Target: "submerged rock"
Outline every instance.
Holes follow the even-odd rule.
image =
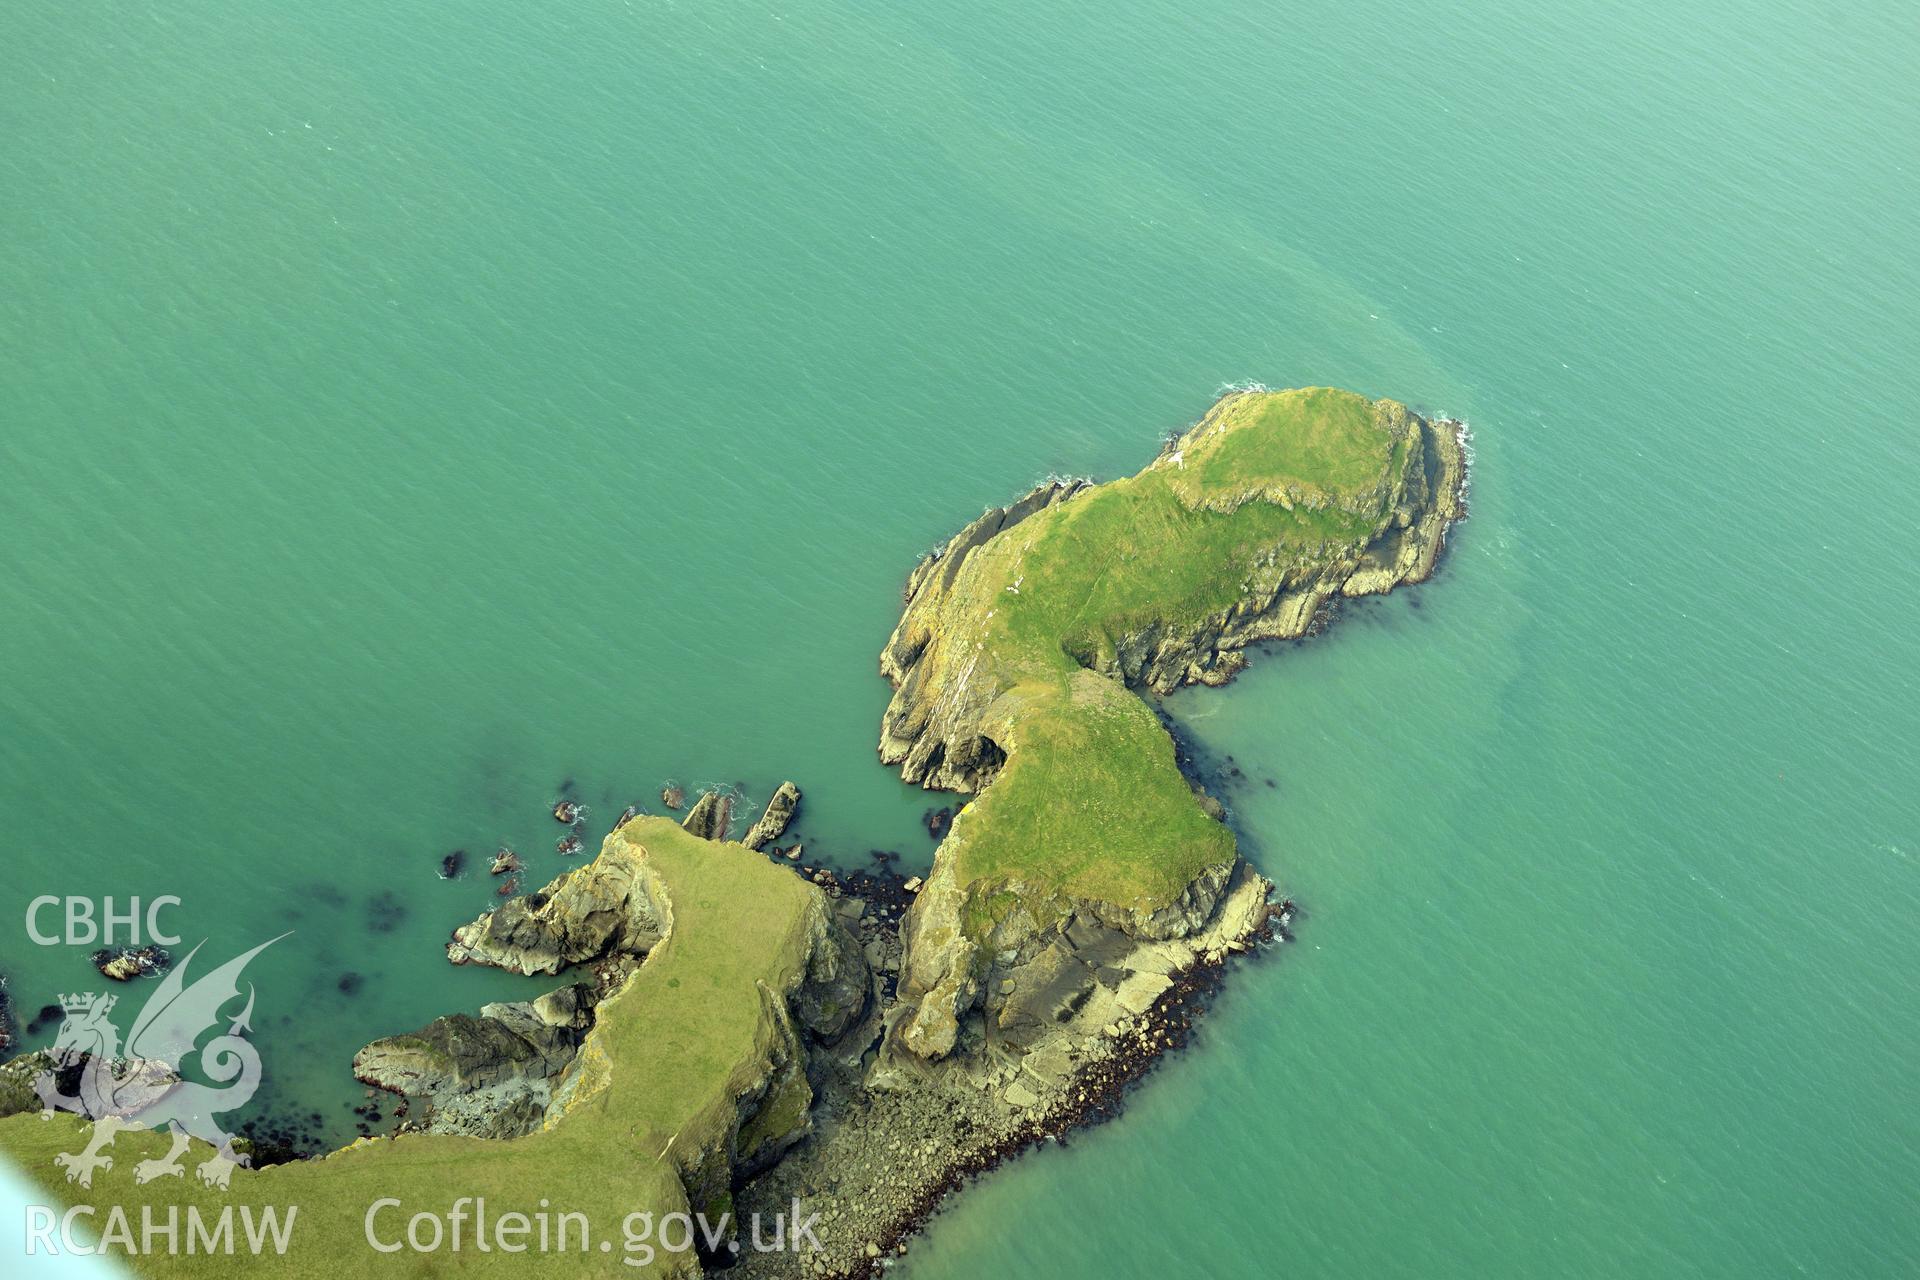
[[[446,854],[441,860],[439,875],[443,879],[454,879],[463,874],[467,857],[465,849],[459,849]]]
[[[790,780],[781,784],[770,800],[761,818],[756,822],[741,841],[748,849],[760,850],[784,834],[796,815],[802,794],[799,788]]]
[[[732,822],[734,801],[730,794],[717,791],[704,792],[682,823],[683,829],[699,838],[710,840],[724,840]]]
[[[373,933],[385,933],[393,931],[408,916],[408,908],[405,902],[390,890],[384,890],[367,898],[367,928]]]

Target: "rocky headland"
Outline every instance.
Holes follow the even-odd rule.
[[[904,615],[880,658],[895,693],[884,717],[878,753],[912,782],[982,795],[957,815],[905,927],[906,956],[899,1007],[890,1019],[889,1070],[899,1075],[953,1052],[972,1013],[982,1042],[1023,1051],[1023,1029],[1107,1006],[1106,994],[1138,1004],[1180,960],[1244,936],[1257,920],[1269,886],[1239,859],[1216,806],[1180,775],[1170,737],[1138,692],[1164,693],[1186,683],[1222,684],[1246,665],[1250,643],[1306,635],[1339,598],[1378,593],[1428,576],[1460,506],[1466,466],[1456,425],[1429,422],[1394,402],[1316,389],[1228,395],[1139,475],[1105,485],[1052,482],[974,522],[913,571]]]
[[[1427,578],[1463,502],[1466,464],[1458,425],[1336,390],[1229,394],[1137,475],[1110,483],[1050,482],[974,521],[912,570],[903,615],[879,661],[895,690],[882,722],[878,754],[910,781],[963,796],[927,824],[939,843],[925,879],[806,863],[801,846],[777,847],[799,810],[800,788],[783,783],[740,843],[729,842],[735,798],[705,792],[681,820],[624,812],[594,859],[454,930],[447,959],[556,979],[545,995],[449,1015],[367,1046],[353,1060],[360,1080],[404,1097],[402,1132],[236,1179],[235,1196],[279,1203],[298,1193],[312,1227],[281,1270],[316,1275],[357,1244],[369,1193],[431,1199],[455,1171],[502,1212],[562,1201],[609,1222],[635,1210],[744,1220],[801,1202],[819,1217],[820,1252],[659,1254],[640,1273],[687,1276],[718,1262],[745,1276],[873,1274],[965,1179],[1038,1142],[1115,1114],[1124,1091],[1186,1037],[1234,957],[1275,936],[1271,883],[1241,857],[1220,805],[1188,770],[1151,698],[1185,684],[1222,684],[1245,666],[1250,645],[1312,633],[1340,601]],[[0,1143],[39,1160],[67,1122],[35,1128],[0,1119]],[[580,1257],[579,1269],[631,1274],[621,1258]],[[687,797],[670,783],[661,802],[677,812]],[[0,1100],[21,1082],[0,1073]]]

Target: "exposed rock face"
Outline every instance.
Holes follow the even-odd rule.
[[[682,823],[685,830],[699,838],[710,840],[724,840],[732,823],[733,813],[733,796],[720,792],[710,791],[702,794]]]
[[[647,864],[636,859],[601,859],[558,877],[539,893],[513,898],[456,931],[446,953],[455,964],[481,963],[525,974],[556,974],[566,966],[593,962],[618,951],[641,956],[665,935],[672,919],[663,888]]]
[[[432,1098],[435,1126],[494,1137],[550,1125],[615,1085],[616,1070],[647,1071],[631,1037],[659,1036],[658,1080],[627,1076],[626,1088],[721,1089],[729,1104],[721,1114],[704,1104],[674,1134],[671,1156],[694,1206],[710,1205],[810,1131],[813,1094],[806,1070],[813,1046],[834,1043],[867,1018],[874,983],[861,948],[818,887],[735,845],[695,846],[668,820],[640,816],[610,835],[596,861],[559,877],[538,894],[513,900],[457,931],[449,957],[531,973],[552,973],[569,964],[594,964],[605,995],[594,1004],[592,986],[566,987],[531,1005],[489,1005],[478,1018],[444,1017],[417,1034],[378,1042],[356,1059],[356,1073],[369,1082]],[[709,1083],[687,1078],[686,1041],[721,1034],[685,1023],[703,1015],[736,1027],[745,1012],[753,1009],[750,1048]],[[687,937],[667,948],[676,931],[714,930],[716,909],[748,913],[766,936],[753,941],[771,957],[764,968],[729,978],[730,986],[709,991],[724,963],[746,948],[740,935]],[[688,911],[674,910],[675,875],[689,883],[691,866],[704,873]],[[752,895],[746,903],[717,903],[708,896],[729,890]],[[675,1013],[664,1006],[676,996],[693,1003]],[[620,1035],[627,1046],[617,1060],[609,1046]],[[758,904],[761,897],[785,904],[776,912]],[[699,988],[682,987],[682,972]]]
[[[769,802],[762,816],[741,841],[748,849],[760,850],[783,835],[794,819],[801,799],[802,792],[792,781],[785,781],[780,785]]]
[[[887,1048],[874,1080],[898,1084],[915,1077],[914,1063],[943,1059],[959,1047],[965,1022],[979,1010],[983,1049],[996,1055],[1029,1053],[1047,1042],[1089,1038],[1126,1014],[1140,1014],[1171,982],[1172,973],[1246,949],[1264,925],[1272,884],[1242,860],[1205,870],[1176,901],[1151,912],[1132,913],[1100,901],[1047,902],[1042,912],[1013,905],[983,931],[969,922],[970,887],[957,877],[953,860],[937,860],[903,925],[904,959],[897,1007],[890,1012]],[[996,886],[1019,904],[1021,890]]]
[[[355,1055],[353,1067],[357,1080],[432,1104],[427,1131],[497,1138],[515,1137],[539,1127],[551,1098],[552,1085],[572,1061],[592,1021],[593,991],[579,984],[558,989],[534,1001],[484,1005],[478,1017],[458,1013],[437,1019],[417,1032],[375,1041]]]
[[[881,655],[881,671],[897,688],[883,719],[879,752],[883,763],[900,765],[903,777],[926,787],[975,792],[989,781],[1003,758],[995,744],[978,730],[985,707],[1005,689],[986,681],[976,687],[969,679],[945,679],[939,658],[943,650],[941,609],[971,551],[1046,508],[1068,501],[1089,487],[1085,480],[1047,481],[1007,507],[990,509],[917,565],[904,590],[908,608]]]
[[[867,1010],[872,976],[860,945],[845,925],[828,908],[823,894],[817,910],[811,908],[806,915],[808,961],[803,981],[796,986],[790,997],[794,1014],[799,1023],[823,1042],[835,1041],[848,1031]]]

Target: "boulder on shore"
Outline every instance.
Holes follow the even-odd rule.
[[[792,781],[785,781],[780,785],[769,802],[762,816],[751,828],[741,842],[749,849],[761,850],[784,834],[794,819],[802,796],[800,789]]]

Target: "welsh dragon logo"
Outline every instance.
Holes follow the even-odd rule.
[[[221,1009],[239,996],[239,974],[275,937],[188,985],[187,972],[204,941],[172,969],[140,1012],[123,1047],[110,1016],[118,998],[93,992],[60,997],[66,1017],[50,1053],[56,1068],[39,1073],[33,1085],[43,1104],[42,1119],[51,1119],[56,1109],[71,1112],[93,1121],[91,1139],[83,1151],[54,1156],[69,1181],[90,1188],[95,1170],[112,1170],[112,1157],[102,1153],[122,1130],[168,1129],[173,1143],[165,1157],[136,1164],[136,1183],[185,1174],[180,1160],[194,1138],[213,1146],[213,1156],[196,1166],[196,1174],[205,1185],[227,1189],[233,1168],[250,1164],[249,1157],[233,1150],[233,1138],[215,1118],[249,1102],[261,1082],[261,1065],[257,1050],[245,1039],[254,1005],[254,990],[249,982],[245,1007],[228,1021],[226,1031],[195,1050],[199,1038],[222,1021]],[[77,1094],[61,1093],[58,1076],[80,1063]],[[196,1054],[199,1072],[213,1084],[184,1079],[178,1067]]]

